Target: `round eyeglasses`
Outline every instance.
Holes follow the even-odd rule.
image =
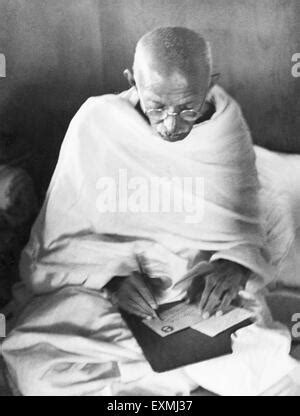
[[[195,110],[191,109],[182,110],[182,111],[178,113],[174,112],[168,112],[167,110],[161,109],[150,109],[146,111],[145,112],[145,113],[149,118],[155,122],[159,122],[164,120],[169,116],[179,116],[184,120],[190,122],[196,121],[198,119],[200,112]]]

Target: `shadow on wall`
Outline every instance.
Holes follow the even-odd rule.
[[[98,95],[102,93],[101,56],[102,45],[99,21],[99,9],[97,0],[53,0],[49,1],[25,0],[0,0],[1,25],[0,30],[0,52],[5,54],[7,66],[7,77],[0,80],[0,161],[8,161],[12,164],[22,164],[33,176],[38,193],[42,199],[57,160],[59,149],[70,120],[80,105],[91,95]]]
[[[77,90],[77,86],[59,79],[48,80],[47,84],[24,84],[10,92],[9,96],[0,108],[0,163],[23,167],[33,177],[39,198],[43,198],[55,166],[62,141],[71,119],[80,106],[90,94],[87,90],[81,92]]]

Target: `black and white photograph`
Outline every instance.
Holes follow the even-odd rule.
[[[160,413],[191,414],[205,397],[300,396],[300,0],[0,0],[0,396],[101,396],[98,410],[106,415]]]

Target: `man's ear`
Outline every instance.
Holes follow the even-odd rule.
[[[135,82],[134,77],[132,73],[129,69],[125,69],[123,72],[124,77],[126,78],[130,86],[131,87],[135,86]]]

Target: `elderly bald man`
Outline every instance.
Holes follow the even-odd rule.
[[[137,44],[133,67],[133,73],[128,69],[123,72],[129,83],[138,93],[139,101],[136,107],[148,120],[153,130],[165,140],[172,142],[183,140],[188,136],[194,125],[208,120],[213,116],[215,109],[213,102],[207,99],[209,92],[213,86],[212,65],[211,51],[206,40],[198,34],[186,28],[175,27],[173,28],[160,28],[144,35]],[[239,290],[245,287],[250,274],[250,270],[235,262],[221,259],[213,263],[213,267],[204,278],[206,282],[204,290],[201,278],[196,275],[188,291],[188,296],[191,302],[198,302],[204,317],[209,317],[212,313],[225,311],[238,294]],[[120,307],[130,312],[145,318],[150,305],[155,308],[156,306],[149,284],[145,284],[141,276],[134,275],[117,282],[112,282],[108,285],[112,290]],[[130,300],[136,301],[133,306]]]
[[[210,51],[207,42],[194,31],[178,27],[157,28],[142,37],[137,45],[132,73],[124,71],[132,88],[119,95],[107,95],[89,99],[73,118],[63,143],[58,162],[45,202],[32,231],[30,240],[23,253],[20,266],[22,284],[15,290],[20,312],[3,346],[3,353],[11,380],[22,394],[65,394],[69,395],[100,394],[188,394],[195,385],[182,369],[159,374],[153,372],[119,312],[120,308],[144,318],[155,317],[158,304],[188,298],[190,302],[198,303],[204,318],[219,311],[225,311],[243,287],[252,292],[266,285],[270,279],[270,270],[260,222],[257,194],[259,186],[251,137],[238,105],[220,86],[213,86]]]
[[[194,124],[203,121],[203,117],[209,118],[212,114],[212,104],[205,100],[212,85],[212,68],[210,48],[207,42],[195,32],[184,28],[163,28],[152,31],[143,36],[137,44],[133,67],[134,75],[127,69],[124,73],[130,85],[135,85],[139,95],[142,110],[149,120],[153,129],[163,138],[170,141],[183,140],[190,132]]]

